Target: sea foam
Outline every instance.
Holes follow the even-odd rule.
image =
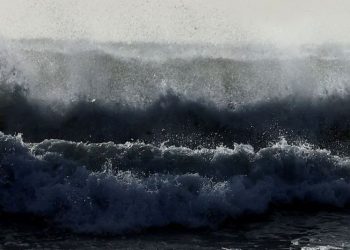
[[[260,214],[265,212],[273,205],[283,205],[297,203],[309,203],[334,207],[344,207],[350,203],[350,159],[334,156],[327,150],[314,149],[304,145],[290,145],[284,140],[274,145],[255,151],[251,146],[238,144],[232,149],[223,147],[193,150],[185,147],[158,147],[142,143],[113,144],[115,143],[89,144],[55,140],[49,140],[36,144],[25,144],[20,137],[0,134],[0,164],[1,168],[0,189],[0,207],[3,212],[27,214],[42,217],[52,221],[61,227],[70,229],[76,232],[101,233],[122,233],[150,228],[176,224],[191,228],[207,226],[215,227],[229,219],[235,219],[248,214]]]

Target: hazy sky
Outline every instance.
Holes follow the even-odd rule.
[[[31,38],[44,37],[70,39],[84,38],[102,41],[110,40],[117,41],[195,42],[226,43],[248,42],[270,42],[280,44],[338,42],[350,42],[350,0],[182,0],[39,0],[0,0],[0,35],[13,38]]]

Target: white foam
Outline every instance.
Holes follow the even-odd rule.
[[[350,178],[349,159],[333,156],[328,151],[313,149],[302,145],[296,146],[283,142],[255,152],[250,146],[238,145],[233,149],[225,148],[192,150],[187,148],[167,147],[158,148],[151,145],[137,143],[119,144],[84,144],[54,140],[35,145],[32,149],[22,142],[21,138],[0,134],[0,161],[1,167],[0,204],[3,211],[15,213],[27,213],[50,218],[61,226],[79,232],[104,233],[123,233],[151,227],[178,224],[188,227],[215,226],[227,219],[237,218],[248,213],[263,213],[268,209],[271,203],[278,204],[292,203],[296,201],[311,202],[315,204],[342,207],[350,203]],[[91,164],[96,157],[108,157],[101,152],[109,150],[111,168],[107,172],[105,166],[96,166],[93,171],[84,166],[84,162]],[[117,165],[126,160],[124,171]],[[181,164],[194,167],[188,169]]]

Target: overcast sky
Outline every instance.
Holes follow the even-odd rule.
[[[350,0],[182,0],[40,0],[0,0],[0,36],[15,38],[35,38],[44,37],[66,39],[89,39],[101,41],[139,41],[205,43],[267,42],[279,44],[339,42],[344,43],[350,42]]]

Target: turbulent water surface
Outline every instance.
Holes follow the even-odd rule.
[[[281,49],[252,45],[243,47],[182,45],[128,44],[93,44],[86,42],[38,41],[2,41],[0,48],[0,159],[0,207],[3,218],[0,226],[6,234],[1,240],[3,246],[28,248],[53,246],[71,248],[89,246],[129,247],[134,248],[253,248],[276,247],[290,249],[334,249],[350,247],[350,239],[345,232],[350,228],[348,207],[350,203],[350,73],[349,48],[342,46],[306,46],[296,50]],[[39,230],[48,230],[46,241],[32,232],[33,228]],[[27,229],[22,226],[22,220],[27,224],[38,224]],[[176,242],[178,238],[184,238],[183,242]]]

